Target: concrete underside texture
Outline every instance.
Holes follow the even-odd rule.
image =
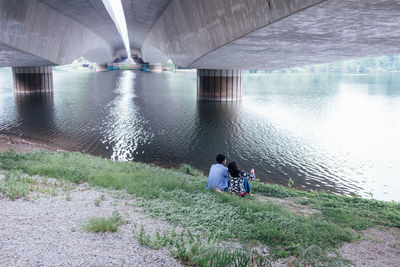
[[[224,70],[202,69],[198,69],[197,72],[197,92],[198,100],[209,101],[238,101],[242,99],[242,70]]]
[[[68,64],[82,55],[89,60],[95,62],[105,62],[113,60],[114,47],[107,41],[82,24],[47,5],[46,4],[67,2],[62,0],[43,1],[45,4],[37,0],[0,0],[0,55],[7,55],[0,60],[0,67],[27,66],[42,65],[44,64],[39,62],[51,62],[46,65],[59,65]],[[82,18],[87,10],[81,10]],[[84,2],[75,0],[71,2]],[[90,20],[90,12],[87,14]],[[66,14],[66,9],[62,11]],[[18,51],[22,54],[17,55]],[[94,2],[101,2],[100,0]]]
[[[122,0],[122,3],[127,24],[128,31],[132,52],[135,50],[140,50],[145,39],[148,34],[151,30],[153,26],[164,11],[167,7],[170,4],[171,0],[140,0],[141,1],[133,0]],[[152,58],[146,62],[164,62],[168,60],[168,57],[156,50],[151,54]]]
[[[86,27],[99,36],[108,42],[117,50],[124,48],[124,44],[112,19],[104,6],[102,0],[67,0],[69,1],[61,0],[39,0],[40,2],[45,4]]]
[[[13,74],[14,86],[14,91],[17,93],[30,93],[35,92],[33,93],[44,92],[53,92],[53,78],[52,67],[46,66],[48,67],[12,67]]]
[[[26,66],[27,63],[32,66],[50,66],[55,64],[51,62],[44,59],[28,53],[26,53],[20,50],[14,49],[8,46],[1,43],[0,44],[0,67],[9,66],[16,66],[14,67],[22,66]]]
[[[241,54],[231,53],[227,59],[223,58],[214,59],[201,65],[194,66],[193,63],[210,52],[245,35],[304,9],[320,3],[325,0],[200,0],[173,0],[168,6],[153,26],[142,45],[141,50],[143,59],[148,62],[163,62],[155,57],[156,53],[167,55],[176,65],[184,67],[193,67],[201,69],[213,69],[216,61],[221,65],[233,58],[239,58],[239,62],[248,60],[248,53]],[[239,66],[227,65],[219,69],[236,69]]]
[[[400,53],[400,0],[329,0],[322,3],[292,15],[253,32],[210,52],[189,65],[190,68],[213,68],[222,69],[229,68],[273,70],[305,65],[332,62],[356,58],[388,55]]]

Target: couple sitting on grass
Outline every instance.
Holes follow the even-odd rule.
[[[226,163],[226,157],[221,154],[216,157],[217,164],[211,166],[207,183],[206,188],[210,190],[215,190],[218,192],[228,192],[236,194],[240,196],[244,196],[251,193],[249,184],[248,179],[255,180],[254,168],[250,173],[244,172],[246,171],[239,170],[237,164],[233,161],[228,164],[228,168],[225,167]]]

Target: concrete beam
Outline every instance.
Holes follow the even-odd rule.
[[[200,0],[172,0],[169,5],[154,25],[143,43],[141,50],[145,61],[155,61],[162,62],[168,57],[176,64],[183,67],[187,67],[200,58],[214,50],[227,44],[245,35],[295,13],[319,3],[324,2],[324,0]]]
[[[7,0],[0,0],[0,55],[2,55],[0,62],[0,66],[43,66],[69,64],[81,55],[91,61],[98,62],[105,62],[113,60],[114,49],[108,42],[97,35],[88,28],[37,0],[15,0],[11,1]],[[14,60],[18,56],[18,61]]]

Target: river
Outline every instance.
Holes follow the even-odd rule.
[[[368,75],[320,74],[285,74],[245,75],[243,83],[244,90],[243,101],[234,103],[199,102],[196,98],[196,75],[188,73],[140,73],[128,71],[118,72],[54,71],[54,94],[13,94],[12,76],[10,68],[0,69],[0,133],[16,135],[41,141],[69,150],[80,151],[112,159],[139,161],[172,167],[187,163],[206,172],[218,153],[225,153],[229,160],[235,160],[241,168],[248,170],[253,167],[261,181],[287,185],[289,177],[294,181],[294,187],[306,189],[323,189],[329,192],[344,194],[357,193],[364,197],[400,201],[400,73]]]

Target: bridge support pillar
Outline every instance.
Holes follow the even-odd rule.
[[[97,63],[96,66],[96,72],[99,72],[108,71],[108,68],[107,63]]]
[[[33,92],[49,92],[53,91],[53,75],[51,66],[43,66],[39,67],[13,67],[12,70],[13,74],[14,90],[16,92],[26,93]]]
[[[153,72],[162,72],[162,64],[160,63],[150,63],[149,66],[150,71]]]
[[[242,70],[224,70],[202,69],[197,69],[197,90],[198,100],[215,101],[238,101],[242,99]]]

